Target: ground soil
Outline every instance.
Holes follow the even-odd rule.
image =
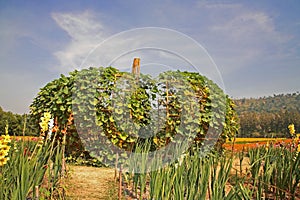
[[[98,168],[94,167],[82,166],[68,165],[68,174],[65,180],[66,192],[67,200],[113,200],[118,199],[118,188],[117,184],[114,179],[115,173],[114,169],[108,168]],[[239,164],[240,164],[238,159],[234,159],[233,168],[231,172],[233,175],[237,172],[245,175],[249,166],[248,162],[249,162],[248,158],[243,160],[242,167],[242,172],[240,171]],[[230,190],[232,185],[228,184],[230,185],[226,185],[226,190]],[[126,199],[132,199],[128,195]]]
[[[65,182],[66,190],[67,200],[102,200],[117,199],[117,195],[116,186],[114,182],[114,170],[109,168],[101,168],[82,166],[68,166],[68,172],[69,170],[68,177]]]

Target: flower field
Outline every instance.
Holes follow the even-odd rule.
[[[273,144],[276,148],[276,146],[285,145],[291,144],[293,141],[293,139],[281,138],[236,138],[234,142],[227,141],[227,142],[223,144],[223,147],[228,150],[238,151],[242,151],[247,149],[251,149],[263,146],[265,146],[268,144]]]

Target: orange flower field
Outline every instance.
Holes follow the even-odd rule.
[[[275,147],[278,146],[283,146],[290,145],[293,141],[293,139],[280,138],[274,139],[276,138],[236,138],[236,141],[234,142],[226,142],[223,146],[225,149],[230,150],[237,151],[241,151],[250,149],[262,146],[265,146],[269,144],[273,144]],[[296,143],[299,142],[299,139],[294,141],[296,141]]]

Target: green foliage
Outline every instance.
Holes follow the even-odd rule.
[[[298,189],[299,191],[300,177],[300,153],[296,149],[296,147],[275,147],[271,145],[269,148],[262,147],[249,150],[250,165],[251,167],[252,185],[258,188],[258,190],[249,190],[252,192],[249,192],[252,197],[255,194],[261,196],[263,195],[267,197],[272,194],[281,199],[285,199],[289,195],[290,199],[294,199]]]
[[[26,114],[21,115],[12,113],[13,112],[5,112],[0,106],[0,134],[4,134],[4,132],[6,124],[7,122],[9,125],[9,129],[8,131],[9,135],[15,136],[19,136],[23,135],[23,131],[25,136],[36,136],[39,134],[38,123],[35,123],[35,119],[34,121],[31,116]],[[24,123],[26,120],[26,129],[24,130]]]
[[[107,152],[115,146],[130,152],[134,150],[137,143],[147,138],[151,139],[151,151],[162,147],[172,142],[176,142],[176,138],[187,137],[199,144],[208,139],[218,140],[219,144],[223,143],[225,139],[234,137],[238,129],[237,115],[234,110],[234,104],[215,83],[198,73],[171,71],[160,74],[157,81],[148,76],[142,74],[138,77],[129,73],[122,72],[112,67],[106,68],[91,68],[73,72],[68,76],[63,76],[49,83],[41,89],[31,106],[31,115],[38,120],[44,112],[48,111],[55,117],[60,130],[66,126],[70,114],[74,114],[75,124],[68,129],[68,153],[82,153],[73,147],[82,148],[77,132],[79,132],[86,148],[90,151],[92,155],[111,160],[113,152]],[[106,149],[105,145],[112,145]]]
[[[157,167],[163,165],[163,158],[160,156],[154,156],[154,163],[147,165],[147,158],[142,158],[140,165],[140,172],[136,173],[133,169],[129,169],[129,173],[123,174],[127,188],[132,190],[133,197],[139,199],[213,199],[217,200],[222,199],[237,199],[241,200],[264,199],[299,199],[300,186],[300,152],[297,148],[297,141],[290,146],[277,146],[261,147],[250,150],[246,152],[240,152],[235,158],[232,153],[233,152],[221,154],[217,152],[212,152],[202,157],[197,149],[191,149],[180,156],[172,164],[162,167]],[[136,153],[147,154],[150,148],[146,145],[136,148]],[[249,159],[246,170],[242,170],[242,161],[248,157]],[[238,173],[237,165],[232,163],[236,159],[240,159],[240,172]],[[148,187],[145,186],[149,183]]]
[[[257,99],[252,98],[246,99],[235,100],[236,106],[237,104],[236,110],[239,116],[241,129],[238,136],[241,137],[288,137],[290,136],[289,132],[287,128],[289,124],[295,124],[295,129],[300,131],[300,95],[298,91],[297,93],[282,95],[275,95],[272,97],[265,97]]]
[[[58,79],[56,79],[45,86],[40,91],[30,107],[32,116],[38,121],[44,112],[49,112],[56,117],[60,125],[65,125],[69,116],[72,111],[71,107],[72,103],[72,94],[70,90],[73,85],[75,72],[71,73],[69,77],[63,75]]]
[[[35,188],[37,185],[40,189],[40,197],[48,196],[49,197],[44,199],[53,199],[58,188],[58,182],[60,178],[62,166],[62,152],[60,145],[56,145],[48,140],[41,144],[42,141],[18,141],[14,140],[10,143],[11,147],[8,155],[9,159],[5,165],[0,167],[0,199],[6,200],[15,199],[24,200],[31,197],[31,198],[35,197]],[[48,180],[45,185],[45,179]]]
[[[224,156],[217,153],[211,153],[206,156],[202,156],[198,153],[200,149],[191,149],[191,150],[182,155],[173,163],[164,167],[156,167],[158,166],[162,166],[163,162],[161,157],[155,157],[153,165],[146,165],[146,158],[144,158],[144,164],[141,164],[142,168],[140,173],[134,173],[134,171],[130,171],[125,175],[126,177],[128,187],[132,189],[134,195],[139,199],[168,199],[172,200],[183,199],[191,200],[198,199],[213,199],[217,200],[222,199],[234,199],[234,194],[229,192],[225,193],[225,187],[230,176],[230,171],[232,167],[232,158],[227,158]],[[147,153],[148,149],[144,147],[140,147],[136,153]],[[149,182],[149,193],[146,192],[146,183]]]
[[[297,149],[298,145],[295,139],[291,144],[271,145],[267,145],[264,147],[259,147],[252,149],[250,149],[246,152],[239,152],[240,166],[240,174],[237,173],[237,169],[233,168],[236,172],[235,177],[231,177],[230,181],[233,186],[230,193],[234,194],[236,199],[266,199],[299,199],[299,193],[300,175],[299,171],[300,163],[300,149]],[[245,171],[242,171],[242,161],[248,157],[250,162],[246,164],[247,167]]]
[[[282,94],[265,97],[255,98],[247,98],[236,100],[235,101],[238,107],[237,111],[240,113],[248,112],[252,111],[257,112],[270,112],[274,113],[282,111],[291,111],[300,110],[300,103],[299,105],[300,97],[300,92],[295,92],[297,93],[287,94]]]
[[[37,96],[33,101],[30,107],[31,116],[35,121],[38,125],[40,119],[45,112],[50,112],[55,120],[58,130],[57,138],[62,142],[63,135],[61,132],[68,124],[68,120],[72,112],[72,90],[74,83],[75,77],[78,71],[73,71],[68,78],[63,75],[58,79],[56,79],[46,85],[45,87],[41,88]],[[68,128],[67,146],[66,153],[71,154],[80,155],[83,149],[82,144],[78,137],[75,127],[71,125]],[[77,150],[81,149],[81,151]]]

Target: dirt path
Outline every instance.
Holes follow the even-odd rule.
[[[114,169],[108,168],[98,168],[94,167],[80,166],[68,165],[68,169],[69,173],[68,177],[65,182],[66,190],[67,200],[114,200],[118,199],[118,195],[117,186],[114,180],[114,173],[115,175]],[[233,163],[231,173],[234,174],[237,172],[240,173],[239,160],[236,158]],[[247,168],[249,168],[249,158],[244,158],[242,165],[242,172],[245,176],[247,173]],[[231,189],[231,185],[229,183],[226,187],[228,191]]]
[[[100,168],[81,166],[69,166],[69,176],[66,181],[67,193],[67,200],[99,200],[104,199],[102,200],[116,199],[116,195],[117,193],[114,188],[114,170],[107,168]]]

